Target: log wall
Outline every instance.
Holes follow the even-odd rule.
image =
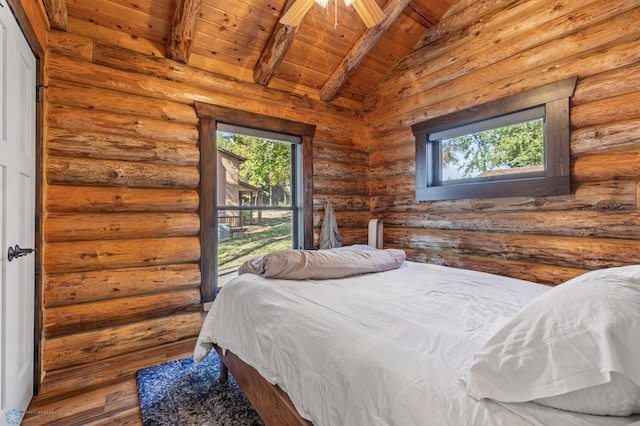
[[[79,384],[64,377],[78,377],[78,371],[91,371],[82,385],[109,381],[121,374],[112,365],[151,348],[170,347],[195,338],[201,326],[199,214],[199,122],[194,109],[195,100],[317,125],[313,146],[314,168],[314,234],[317,243],[324,199],[332,201],[345,244],[366,243],[366,225],[370,217],[368,190],[368,159],[363,122],[360,113],[251,84],[234,81],[169,60],[152,56],[137,44],[120,47],[123,36],[96,26],[84,25],[82,33],[50,31],[46,64],[46,108],[44,145],[43,232],[43,279],[42,376],[41,392],[59,392]]]
[[[523,1],[459,0],[421,42],[423,47],[405,59],[366,101],[370,143],[370,186],[373,216],[385,221],[385,246],[406,249],[411,259],[479,270],[551,284],[556,284],[591,269],[638,263],[637,251],[640,247],[638,196],[640,175],[640,3],[626,0],[543,0]],[[571,195],[558,197],[529,197],[421,202],[415,201],[415,143],[410,126],[415,123],[488,102],[577,75],[578,82],[571,104]]]
[[[43,153],[43,321],[41,346],[42,392],[58,392],[81,385],[111,382],[121,374],[115,366],[154,348],[190,344],[199,331],[203,312],[199,300],[199,124],[193,105],[198,101],[317,125],[313,149],[314,236],[317,243],[324,199],[332,201],[345,244],[366,243],[366,224],[371,217],[380,217],[385,223],[385,246],[405,249],[411,259],[479,270],[555,284],[591,269],[637,263],[638,187],[640,183],[640,4],[619,0],[459,0],[419,46],[365,101],[365,113],[218,76],[161,57],[165,47],[87,22],[70,19],[68,32],[48,32]],[[415,202],[413,124],[576,75],[579,79],[571,110],[572,194],[568,196]]]

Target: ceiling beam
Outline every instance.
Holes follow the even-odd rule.
[[[405,11],[406,15],[424,27],[429,28],[433,26],[437,23],[444,12],[439,14],[434,10],[435,2],[430,3],[430,7],[428,8],[415,2],[413,2],[406,12]]]
[[[279,20],[296,0],[288,0],[282,11],[277,24],[259,58],[254,69],[253,79],[258,84],[265,86],[269,84],[283,60],[287,52],[291,46],[298,32],[299,26],[289,26],[281,24]]]
[[[340,89],[349,77],[365,58],[386,30],[392,25],[395,20],[411,2],[411,0],[389,0],[383,10],[386,16],[379,24],[366,30],[342,61],[338,68],[334,71],[323,87],[320,92],[320,99],[327,102],[333,100]]]
[[[187,63],[191,53],[191,49],[196,30],[196,25],[200,12],[202,0],[177,0],[173,16],[169,35],[166,48],[166,57],[183,63]]]
[[[465,25],[470,25],[474,22],[482,22],[488,13],[496,13],[496,4],[500,3],[500,10],[511,8],[515,2],[502,2],[499,0],[458,0],[448,7],[446,3],[437,3],[441,8],[437,13],[440,15],[437,24],[428,29],[421,39],[413,49],[414,52],[419,50],[441,37],[447,34],[451,34]],[[475,17],[473,21],[469,21],[469,17]]]
[[[63,31],[67,31],[67,18],[68,14],[65,0],[44,0],[43,2],[48,15],[51,27]]]

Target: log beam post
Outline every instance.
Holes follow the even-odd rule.
[[[320,95],[321,100],[328,102],[334,99],[337,93],[349,77],[365,58],[386,30],[392,25],[395,20],[411,2],[410,0],[390,0],[383,9],[385,17],[380,24],[366,30],[362,36],[345,57],[338,68],[334,71],[321,90]]]
[[[166,54],[167,58],[175,60],[183,63],[187,63],[191,52],[191,48],[195,33],[197,20],[199,16],[202,3],[202,0],[178,0],[176,3],[176,8],[173,15],[169,36],[167,41]]]
[[[65,0],[44,0],[43,2],[48,15],[51,27],[63,31],[67,31],[67,17],[68,15]]]
[[[290,26],[279,23],[279,18],[277,24],[260,57],[255,66],[253,78],[256,83],[264,86],[268,85],[282,62],[287,52],[291,46],[298,32],[299,26]],[[281,16],[288,10],[295,0],[288,0],[283,9]]]

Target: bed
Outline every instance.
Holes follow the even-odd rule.
[[[405,261],[386,271],[348,276],[297,280],[265,277],[264,270],[243,274],[224,286],[207,315],[193,355],[197,363],[215,348],[267,425],[311,424],[332,426],[337,425],[629,425],[640,421],[640,350],[640,267],[613,268],[589,273],[554,288],[534,283],[480,272]],[[353,262],[347,260],[330,272],[353,268]],[[585,414],[594,408],[598,414]]]

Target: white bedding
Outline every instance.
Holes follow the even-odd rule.
[[[406,262],[400,269],[339,279],[298,281],[270,279],[250,274],[242,275],[224,286],[206,317],[193,357],[198,363],[215,344],[233,352],[268,380],[284,389],[301,415],[319,426],[358,425],[517,425],[521,424],[554,425],[625,425],[640,420],[639,416],[618,418],[577,414],[545,407],[532,403],[501,404],[486,400],[477,401],[467,395],[461,380],[473,359],[473,355],[496,330],[533,298],[550,288],[543,285],[477,272],[424,264]]]

